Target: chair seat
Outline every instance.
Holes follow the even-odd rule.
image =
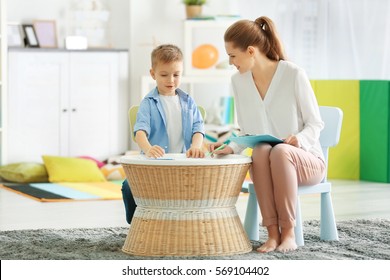
[[[330,192],[331,190],[331,183],[329,182],[324,182],[316,185],[308,186],[299,186],[298,191],[298,195],[309,194],[314,194]],[[250,192],[249,189],[252,184],[252,188],[253,188],[253,184],[252,183],[248,183],[244,185],[243,184],[241,192],[247,193]]]
[[[325,183],[320,183],[316,185],[308,186],[299,186],[298,189],[298,195],[309,194],[314,194],[330,192],[331,190],[331,183],[327,182],[323,182]]]

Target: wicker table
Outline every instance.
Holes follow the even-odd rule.
[[[167,154],[165,160],[161,159],[157,160],[148,159],[141,155],[127,156],[122,157],[121,161],[127,176],[133,195],[138,206],[135,213],[122,251],[129,254],[144,256],[213,256],[239,254],[251,251],[252,247],[240,220],[235,207],[241,188],[251,162],[249,157],[238,155],[230,155],[221,157],[197,159],[186,158],[184,154]]]

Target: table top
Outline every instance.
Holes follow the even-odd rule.
[[[122,156],[119,161],[123,164],[151,165],[166,166],[191,166],[214,165],[219,165],[242,164],[251,163],[252,161],[250,157],[242,155],[228,154],[230,155],[216,156],[212,157],[208,156],[204,158],[187,158],[185,154],[177,154],[169,153],[164,155],[164,157],[157,159],[148,158],[144,155],[136,155]]]

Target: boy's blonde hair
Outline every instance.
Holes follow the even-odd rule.
[[[183,56],[182,52],[179,47],[176,46],[171,44],[164,44],[157,47],[152,51],[151,56],[151,60],[152,68],[155,68],[156,64],[161,62],[163,63],[167,63],[179,61],[183,61]]]

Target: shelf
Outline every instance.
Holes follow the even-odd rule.
[[[216,68],[216,65],[221,64],[228,64],[228,57],[225,52],[223,37],[225,30],[239,18],[233,18],[231,19],[201,20],[186,20],[184,24],[184,74],[187,76],[219,76],[230,75],[235,72],[234,67],[229,66],[225,69],[220,69]],[[192,54],[195,48],[204,44],[212,44],[218,51],[218,62],[213,66],[206,69],[198,69],[192,66]]]

